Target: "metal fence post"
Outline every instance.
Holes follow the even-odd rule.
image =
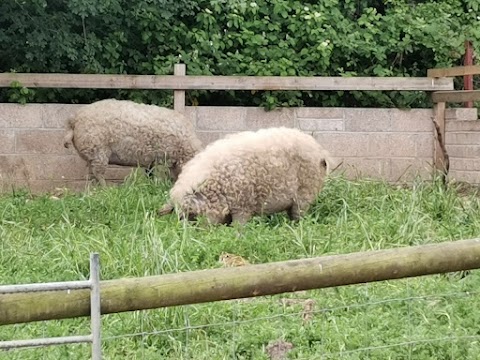
[[[100,274],[99,253],[92,253],[90,257],[90,273],[91,295],[91,321],[92,343],[92,360],[101,360],[102,356],[101,351],[101,311],[100,288]]]
[[[81,343],[92,343],[92,360],[102,360],[101,347],[101,311],[100,288],[100,262],[98,253],[92,253],[90,256],[90,276],[89,280],[64,282],[15,285],[5,285],[0,286],[0,295],[4,294],[21,293],[30,293],[44,291],[59,291],[81,289],[90,289],[91,309],[91,334],[83,336],[71,336],[22,340],[0,341],[0,350],[8,350],[17,348],[21,348]]]

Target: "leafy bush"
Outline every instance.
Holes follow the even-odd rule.
[[[182,62],[187,65],[188,74],[203,75],[348,76],[425,76],[428,67],[460,65],[465,38],[471,39],[476,46],[480,37],[480,29],[474,25],[478,15],[478,0],[459,1],[357,0],[298,1],[294,0],[111,0],[100,2],[89,0],[54,1],[38,0],[25,1],[5,0],[0,3],[0,71],[38,72],[161,74],[171,74],[175,63]],[[283,91],[243,92],[220,92],[190,91],[186,99],[192,104],[210,105],[321,106],[424,106],[428,103],[424,93],[335,92]],[[109,96],[128,98],[162,104],[171,104],[171,92],[108,90],[63,90],[39,89],[29,96],[35,101],[87,102]],[[17,101],[18,89],[1,91],[0,101]]]

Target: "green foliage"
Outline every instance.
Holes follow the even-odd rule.
[[[477,194],[461,195],[453,185],[447,191],[439,184],[417,182],[410,188],[393,187],[385,183],[365,181],[352,182],[341,178],[330,178],[308,215],[297,223],[291,222],[285,214],[255,218],[243,228],[185,224],[172,215],[159,218],[154,213],[163,203],[171,185],[147,180],[139,171],[122,186],[91,190],[82,193],[66,193],[58,198],[47,195],[35,197],[24,191],[0,197],[0,278],[3,284],[77,280],[89,278],[89,252],[100,252],[102,279],[145,276],[222,267],[217,258],[224,251],[240,255],[255,264],[301,258],[399,247],[476,237],[480,234],[480,201]],[[104,359],[269,359],[263,349],[269,342],[281,339],[292,343],[294,347],[288,359],[357,359],[478,359],[480,348],[478,340],[480,272],[472,271],[462,279],[459,274],[437,275],[280,295],[245,300],[220,302],[108,315],[101,317]],[[6,326],[0,326],[0,340],[83,334],[89,333],[89,318],[83,318]],[[0,352],[0,359],[86,359],[91,348],[85,344]],[[315,310],[310,321],[302,321],[303,300],[315,300]]]
[[[27,102],[31,102],[34,98],[35,94],[35,90],[29,89],[21,85],[18,81],[15,81],[11,83],[11,90],[9,94],[9,101],[14,102],[16,102],[22,104],[26,104]]]
[[[91,0],[74,0],[66,2],[39,0],[26,1],[5,0],[0,3],[0,71],[37,72],[161,74],[171,74],[175,63],[182,62],[187,65],[188,74],[197,75],[352,76],[425,76],[429,67],[460,65],[465,39],[471,39],[477,48],[480,38],[478,0],[451,0],[416,2],[405,0],[337,0],[315,1],[281,0],[176,0],[111,0],[99,2]],[[218,92],[190,91],[188,99],[193,104],[208,105],[317,106],[424,106],[429,103],[423,93],[331,92]],[[108,96],[142,99],[147,102],[166,104],[171,103],[171,94],[167,92],[42,90],[35,91],[32,101],[86,102]],[[0,92],[2,102],[9,97],[9,90]]]

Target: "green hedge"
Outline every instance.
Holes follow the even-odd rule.
[[[35,72],[159,74],[172,74],[174,63],[186,62],[188,74],[207,75],[388,76],[425,76],[428,68],[462,64],[465,38],[471,39],[476,46],[480,37],[479,16],[479,0],[410,1],[406,0],[334,0],[312,1],[280,0],[173,0],[68,0],[1,0],[0,6],[0,71]],[[186,99],[190,104],[210,105],[317,106],[429,106],[425,94],[414,92],[280,92],[219,92],[189,91]],[[19,87],[0,91],[0,101],[39,102],[89,102],[106,97],[127,98],[164,105],[171,105],[172,93],[167,91],[130,91],[25,89]]]

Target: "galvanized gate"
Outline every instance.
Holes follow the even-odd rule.
[[[92,253],[90,256],[90,276],[89,280],[81,281],[60,282],[36,284],[10,285],[0,286],[0,295],[10,293],[27,293],[41,291],[55,291],[85,289],[90,289],[91,295],[91,334],[82,336],[73,336],[46,338],[42,338],[23,340],[0,341],[0,350],[6,350],[18,348],[35,347],[54,345],[81,343],[92,343],[92,360],[99,360],[102,358],[101,351],[101,313],[100,290],[100,266],[98,253]]]

